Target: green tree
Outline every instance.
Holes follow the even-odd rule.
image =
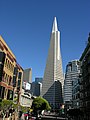
[[[38,97],[34,99],[32,104],[32,108],[34,111],[41,110],[50,110],[51,108],[48,102],[48,101],[41,97]]]
[[[2,100],[1,106],[3,107],[1,108],[7,110],[9,107],[13,105],[13,101],[9,100]]]

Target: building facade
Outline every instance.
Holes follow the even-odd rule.
[[[64,102],[67,107],[67,108],[71,108],[73,105],[73,100],[75,100],[74,98],[76,93],[75,88],[76,90],[75,86],[75,82],[76,84],[79,78],[80,70],[80,61],[78,60],[74,60],[70,62],[69,62],[66,67],[66,70],[64,84]],[[75,105],[75,101],[74,102]]]
[[[33,95],[36,96],[41,96],[42,90],[42,82],[43,78],[35,78],[35,80],[36,81],[32,82],[32,89],[31,90]]]
[[[54,19],[52,31],[51,35],[50,46],[48,54],[48,56],[45,69],[44,76],[42,84],[42,96],[50,103],[53,108],[57,108],[59,107],[60,109],[60,104],[62,104],[62,88],[64,80],[63,79],[62,61],[62,59],[60,49],[60,31],[59,33],[57,25],[56,16]]]
[[[90,34],[89,32],[88,43],[83,53],[82,54],[81,59],[80,57],[81,65],[81,69],[80,84],[80,108],[83,112],[84,118],[87,120],[89,120],[90,118]]]
[[[40,77],[36,78],[35,79],[35,84],[36,82],[35,87],[35,92],[36,96],[41,96],[42,90],[42,84],[43,78],[38,78]]]
[[[27,82],[32,83],[32,69],[30,68],[26,69],[24,69],[23,76],[23,81]]]
[[[79,109],[80,107],[80,79],[78,78],[73,81],[72,92],[72,105],[74,109]]]
[[[22,78],[23,69],[21,68],[19,64],[17,64],[16,58],[15,56],[10,49],[2,37],[0,35],[0,98],[9,100],[13,100],[14,99],[15,91],[17,92],[17,90],[19,94],[18,95],[18,100],[19,100],[21,88]],[[15,68],[17,68],[18,73],[17,71],[17,74]]]
[[[13,91],[14,93],[13,97],[14,103],[19,104],[20,104],[20,99],[22,91],[22,86],[23,74],[23,70],[21,66],[17,63],[16,64],[16,65],[14,69],[13,76]]]
[[[25,107],[31,107],[33,101],[32,96],[33,95],[29,94],[31,93],[22,88],[22,91],[20,99],[20,105],[24,106]]]
[[[35,77],[35,82],[39,82],[42,83],[43,79],[44,78],[41,78],[37,77],[36,79]]]

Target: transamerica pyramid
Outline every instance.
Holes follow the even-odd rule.
[[[62,88],[64,80],[63,75],[62,65],[62,61],[60,49],[60,32],[58,30],[56,16],[54,19],[52,30],[50,42],[50,45],[49,49],[48,56],[45,69],[43,80],[42,87],[42,97],[44,98],[49,102],[53,109],[54,108],[60,108],[60,106],[62,103]]]

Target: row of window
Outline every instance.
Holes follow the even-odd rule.
[[[73,89],[73,94],[77,93],[80,89],[80,86],[77,86],[77,87]]]
[[[79,93],[75,95],[73,95],[73,100],[80,98],[80,94]]]
[[[86,101],[84,102],[80,102],[80,106],[83,107],[81,106],[85,107],[90,106],[90,101]]]
[[[3,75],[3,79],[1,79],[9,85],[12,85],[12,78],[9,74],[8,76],[4,71]]]
[[[12,86],[13,85],[13,80],[11,76],[7,74],[5,72],[3,73],[3,77],[2,77],[3,79],[2,80],[3,82],[6,82],[7,84]],[[15,83],[18,84],[18,87],[20,87],[20,84],[21,84],[21,80],[18,80],[18,83]],[[16,86],[17,86],[17,85]]]
[[[6,66],[8,70],[9,69],[12,73],[14,69],[14,66],[6,57],[5,61],[4,65],[5,63],[5,68]]]

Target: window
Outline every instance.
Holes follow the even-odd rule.
[[[12,77],[10,75],[9,80],[9,85],[12,85]]]

